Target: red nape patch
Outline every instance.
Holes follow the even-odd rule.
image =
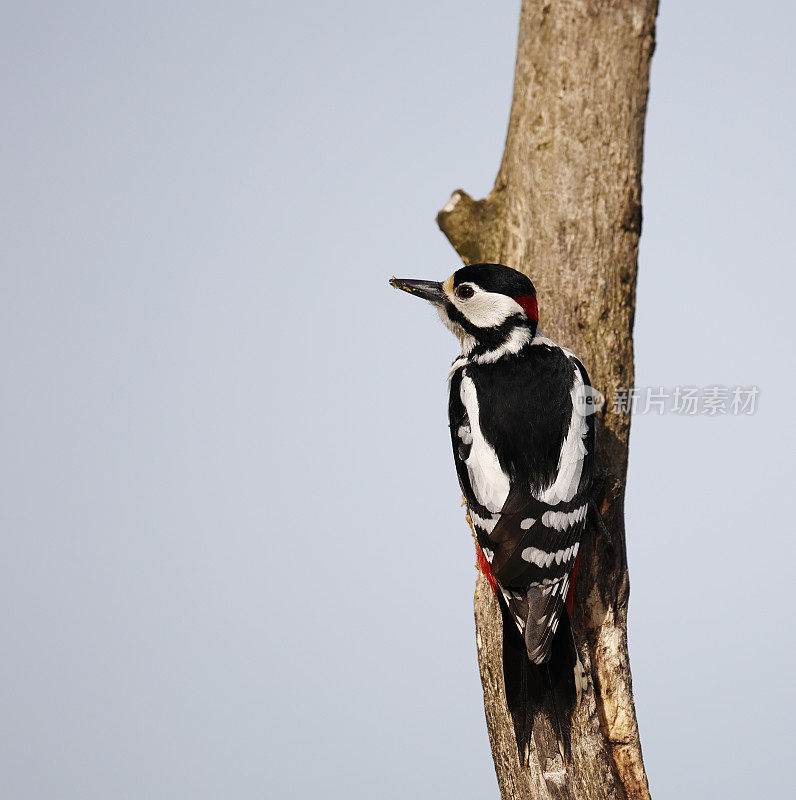
[[[526,296],[514,298],[517,303],[522,307],[525,312],[528,319],[533,321],[538,322],[538,308],[536,296]]]
[[[490,565],[485,556],[480,546],[476,543],[477,559],[477,567],[488,581],[497,596],[497,582],[493,574],[492,574]]]
[[[566,601],[566,607],[569,614],[572,618],[574,602],[574,593],[575,581],[578,573],[580,554],[578,554],[570,577],[570,586]]]

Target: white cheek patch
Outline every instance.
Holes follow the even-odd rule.
[[[466,300],[461,300],[453,293],[449,293],[449,298],[456,308],[475,326],[481,328],[489,328],[498,327],[510,317],[524,312],[523,308],[514,300],[506,295],[498,293],[485,292],[477,287],[473,286],[475,293],[472,297]]]

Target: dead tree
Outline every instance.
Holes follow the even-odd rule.
[[[475,597],[476,637],[486,716],[495,767],[503,800],[534,798],[649,798],[633,701],[626,632],[628,585],[623,507],[630,416],[609,413],[618,388],[633,386],[633,327],[638,246],[641,224],[641,170],[643,137],[657,0],[523,0],[510,120],[504,154],[494,187],[486,198],[477,201],[459,189],[437,216],[438,224],[465,263],[500,262],[529,274],[538,289],[541,326],[553,339],[577,352],[588,368],[594,385],[606,395],[606,409],[600,414],[596,474],[605,476],[597,501],[613,541],[591,528],[584,534],[573,625],[582,660],[590,677],[590,689],[576,716],[571,739],[571,758],[563,759],[554,745],[555,735],[542,719],[512,718],[506,707],[501,612],[488,583],[479,575]]]

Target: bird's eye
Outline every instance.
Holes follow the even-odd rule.
[[[464,300],[471,298],[474,294],[474,289],[470,286],[465,284],[458,287],[455,292],[458,298]]]

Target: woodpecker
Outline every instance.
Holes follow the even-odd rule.
[[[573,579],[591,494],[595,430],[589,377],[582,363],[568,350],[554,343],[539,331],[536,292],[532,281],[520,272],[500,264],[478,263],[461,268],[443,282],[391,278],[392,286],[429,301],[461,343],[461,355],[455,359],[449,373],[449,426],[457,475],[477,539],[480,566],[504,605],[523,640],[528,659],[535,665],[547,665],[560,623],[568,622],[567,605],[571,610]],[[577,696],[585,686],[585,677],[573,642]],[[560,626],[572,642],[568,623]]]

